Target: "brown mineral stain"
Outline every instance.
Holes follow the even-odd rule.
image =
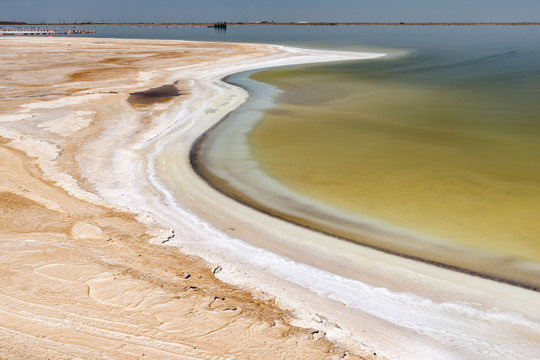
[[[62,215],[43,206],[27,198],[8,192],[0,192],[0,233],[16,230],[22,233],[45,231],[63,232],[67,230],[67,227],[61,220]]]
[[[100,67],[90,69],[78,71],[70,74],[70,79],[73,81],[94,81],[105,80],[116,75],[127,72],[131,72],[136,73],[136,68],[132,67]]]

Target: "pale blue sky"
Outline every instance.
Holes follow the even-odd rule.
[[[254,21],[263,20],[288,21],[409,21],[540,21],[540,0],[310,0],[126,0],[0,0],[0,20],[35,22],[81,21],[135,22],[140,21],[173,22]]]

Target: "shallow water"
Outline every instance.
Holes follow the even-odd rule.
[[[351,215],[366,223],[403,235],[402,244],[367,241],[370,245],[445,264],[505,278],[504,263],[524,261],[540,264],[540,166],[537,160],[540,153],[540,74],[538,38],[539,29],[482,27],[460,29],[446,28],[380,29],[377,35],[380,47],[396,46],[396,37],[401,41],[399,50],[391,51],[387,58],[354,62],[292,67],[264,71],[251,75],[251,79],[270,84],[282,91],[275,99],[276,106],[266,112],[246,138],[250,159],[256,163],[262,174],[299,195],[315,201],[308,206],[302,205],[306,213],[330,214],[325,207],[337,210],[328,216],[340,217],[339,212]],[[242,188],[242,199],[284,218],[365,243],[365,234],[357,233],[348,223],[331,220],[331,225],[314,222],[288,208],[293,207],[291,199],[263,204],[256,194],[246,198]],[[424,243],[414,247],[415,238],[443,246],[438,250],[424,252]],[[460,263],[460,253],[475,254],[467,264]],[[482,265],[475,265],[475,257],[489,254],[488,260],[477,260]],[[278,188],[265,189],[258,184],[257,191],[279,192]],[[223,124],[235,128],[235,115]],[[456,250],[450,255],[441,254],[448,246]],[[242,165],[239,161],[238,176],[242,177]],[[524,279],[520,275],[512,278],[518,282]],[[229,180],[227,187],[235,185]]]
[[[281,89],[294,84],[279,100],[279,105],[265,116],[250,136],[254,157],[266,172],[295,190],[359,215],[377,219],[401,228],[412,229],[446,240],[531,260],[540,260],[540,223],[537,218],[540,213],[540,152],[538,110],[528,111],[514,101],[524,98],[510,99],[515,93],[488,94],[477,89],[457,89],[444,86],[425,86],[381,83],[373,80],[359,81],[351,77],[334,80],[332,67],[315,71],[315,76],[300,70],[284,70],[255,75],[254,79],[270,81]]]

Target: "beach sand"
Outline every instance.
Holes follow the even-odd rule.
[[[525,359],[539,353],[540,315],[537,311],[538,293],[505,285],[356,246],[273,218],[238,203],[211,188],[192,170],[189,156],[192,144],[201,134],[246,100],[246,91],[219,81],[222,77],[243,70],[306,62],[357,59],[376,55],[312,51],[262,45],[170,41],[57,38],[5,38],[0,41],[0,127],[1,175],[0,180],[0,232],[2,285],[0,305],[0,358],[90,358],[335,359],[490,359]]]
[[[180,253],[176,248],[150,244],[151,239],[161,242],[171,236],[171,230],[156,223],[150,228],[135,219],[137,214],[104,200],[96,191],[92,180],[80,167],[88,157],[100,156],[91,147],[94,142],[106,143],[108,151],[123,150],[123,141],[133,143],[161,125],[153,123],[172,102],[182,102],[190,90],[184,83],[168,84],[169,67],[218,62],[223,53],[247,57],[250,53],[271,54],[279,51],[262,46],[184,43],[180,42],[57,38],[4,38],[0,43],[1,82],[0,123],[0,238],[1,254],[0,327],[0,359],[40,358],[71,359],[75,358],[156,359],[295,358],[299,359],[360,358],[355,354],[328,341],[321,332],[291,325],[292,313],[278,307],[272,299],[263,300],[214,278],[212,266],[201,259]],[[133,101],[133,94],[165,85],[170,95],[151,101]],[[112,186],[125,179],[111,179],[105,170],[94,169],[93,176],[100,176]],[[126,139],[115,143],[114,134]],[[171,92],[172,85],[179,93]]]

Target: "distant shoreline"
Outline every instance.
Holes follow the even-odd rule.
[[[539,26],[540,22],[305,22],[307,21],[291,22],[258,21],[254,22],[227,22],[227,26],[250,26],[254,25],[265,26],[359,26]],[[215,24],[214,22],[121,22],[88,22],[66,23],[35,23],[13,22],[0,22],[0,26],[211,26]]]

